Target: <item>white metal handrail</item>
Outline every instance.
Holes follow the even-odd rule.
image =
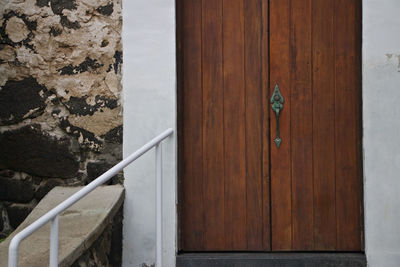
[[[162,267],[162,179],[162,141],[173,133],[173,129],[169,128],[123,160],[110,169],[61,203],[34,222],[30,225],[14,236],[9,245],[9,250],[8,267],[18,267],[18,248],[20,243],[34,232],[50,221],[51,221],[50,240],[50,257],[49,266],[54,267],[58,266],[58,247],[59,225],[59,214],[78,201],[97,187],[101,185],[113,177],[120,171],[141,156],[154,147],[156,148],[156,227],[156,267]]]

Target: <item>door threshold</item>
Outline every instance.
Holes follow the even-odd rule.
[[[263,253],[257,252],[251,253],[245,252],[241,253],[233,252],[222,252],[208,253],[202,252],[192,253],[181,253],[177,255],[176,262],[176,267],[240,267],[244,266],[249,267],[293,267],[346,267],[366,267],[367,263],[365,253],[361,252],[357,253],[343,252],[275,252]]]

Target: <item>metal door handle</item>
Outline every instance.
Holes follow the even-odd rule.
[[[273,94],[270,101],[272,105],[272,109],[275,113],[276,119],[276,137],[274,140],[275,143],[278,149],[282,141],[279,135],[279,118],[280,112],[283,108],[284,99],[280,92],[279,87],[276,83],[276,85]]]

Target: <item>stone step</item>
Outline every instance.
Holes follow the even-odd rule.
[[[102,186],[97,188],[61,214],[59,218],[59,266],[69,266],[77,260],[85,251],[89,249],[94,242],[103,232],[106,226],[109,225],[115,215],[122,205],[124,198],[124,188],[120,185],[112,185],[110,186]],[[11,239],[18,233],[67,198],[83,187],[55,187],[41,200],[35,208],[18,228],[5,240],[0,245],[0,267],[7,267],[8,257],[8,249]],[[19,249],[19,267],[39,267],[48,266],[49,262],[49,251],[50,225],[49,223],[21,242]]]

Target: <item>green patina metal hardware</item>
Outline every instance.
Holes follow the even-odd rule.
[[[276,137],[274,140],[275,143],[278,148],[279,148],[280,145],[282,140],[281,140],[279,132],[279,118],[280,112],[283,108],[284,99],[279,89],[279,86],[276,84],[273,94],[270,101],[272,105],[272,109],[275,113],[276,119]]]

